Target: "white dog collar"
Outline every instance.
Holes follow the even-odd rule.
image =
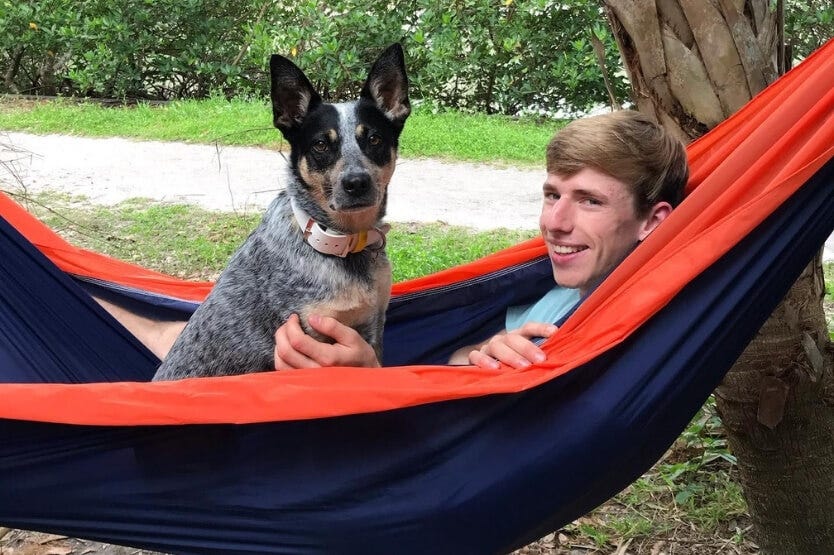
[[[344,234],[327,230],[299,207],[293,199],[290,199],[291,205],[296,220],[301,228],[305,240],[316,250],[324,254],[345,257],[350,254],[360,252],[366,248],[383,249],[387,240],[385,235],[390,228],[387,224],[354,234]]]

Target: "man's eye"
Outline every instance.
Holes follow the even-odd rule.
[[[594,206],[598,206],[602,205],[602,202],[598,199],[590,197],[586,197],[582,202],[589,205]]]
[[[313,150],[319,153],[322,153],[328,150],[328,146],[326,142],[322,140],[317,140],[312,146]]]
[[[368,140],[369,144],[373,146],[377,146],[381,144],[382,141],[379,135],[373,134],[371,134],[368,138]]]

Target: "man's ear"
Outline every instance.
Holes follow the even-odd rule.
[[[667,202],[659,202],[650,209],[648,214],[643,221],[643,225],[638,236],[640,241],[644,240],[657,226],[671,214],[673,207]]]

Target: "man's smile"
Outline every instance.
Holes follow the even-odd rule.
[[[555,254],[562,255],[567,255],[576,253],[587,249],[587,246],[580,246],[558,245],[552,245],[552,249]]]

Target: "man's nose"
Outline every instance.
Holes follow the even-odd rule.
[[[562,198],[549,205],[543,206],[542,219],[542,226],[549,231],[564,232],[570,232],[574,225],[574,216],[572,208],[567,201]]]

